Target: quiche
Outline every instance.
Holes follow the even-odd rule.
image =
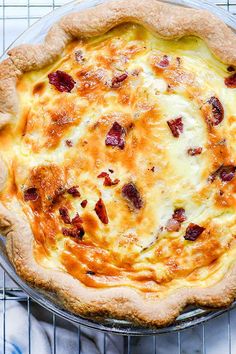
[[[65,16],[51,28],[43,44],[31,45],[24,44],[8,51],[9,57],[0,64],[0,146],[1,156],[0,231],[6,238],[8,256],[18,274],[35,287],[53,293],[55,300],[68,310],[82,316],[105,316],[126,319],[145,326],[162,326],[173,322],[187,304],[215,307],[230,305],[236,294],[236,150],[235,146],[236,126],[236,36],[223,22],[206,11],[180,7],[152,0],[118,0]]]

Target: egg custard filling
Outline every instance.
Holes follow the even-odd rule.
[[[236,257],[235,237],[236,233],[236,160],[235,146],[236,124],[236,74],[233,67],[223,64],[214,57],[202,39],[192,36],[169,40],[159,38],[140,25],[127,23],[117,26],[106,33],[96,37],[75,40],[68,45],[57,61],[43,69],[26,73],[19,80],[17,86],[20,107],[18,117],[1,131],[0,146],[11,174],[0,196],[0,201],[8,208],[15,199],[19,201],[34,234],[34,259],[42,267],[68,273],[88,287],[99,288],[126,286],[161,298],[175,289],[182,287],[207,287],[221,280],[230,268]]]

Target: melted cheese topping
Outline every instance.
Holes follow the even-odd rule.
[[[228,76],[227,66],[215,59],[201,39],[194,37],[187,37],[177,40],[164,40],[156,37],[139,25],[124,24],[99,37],[75,41],[68,46],[59,60],[51,66],[39,71],[25,74],[18,84],[20,111],[15,127],[7,127],[1,134],[1,148],[12,173],[7,186],[1,195],[1,201],[7,205],[16,196],[29,220],[35,237],[34,257],[41,266],[68,272],[87,286],[96,287],[130,286],[160,297],[172,290],[184,286],[207,286],[221,279],[234,261],[236,254],[234,238],[236,231],[236,177],[226,183],[217,178],[212,182],[207,178],[222,165],[236,165],[234,138],[236,131],[236,90],[225,87],[224,78]],[[61,207],[67,208],[71,219],[78,213],[82,219],[85,232],[82,240],[63,235],[62,229],[71,226],[64,223],[58,212]],[[212,97],[217,97],[224,108],[224,119],[219,125],[211,127],[207,124],[204,104]],[[76,83],[71,92],[61,92],[48,82],[48,74],[60,70],[71,75]],[[114,122],[118,122],[125,130],[125,148],[106,146],[105,139]],[[143,201],[142,209],[134,210],[122,195],[122,187],[129,182],[135,183]],[[186,218],[178,231],[168,231],[166,226],[176,208],[185,208]],[[205,231],[194,241],[185,240],[184,235],[190,222],[204,227]],[[183,131],[177,139],[173,135],[166,121],[182,116]],[[94,209],[100,197],[104,202],[109,220],[108,224],[102,223]],[[24,201],[24,191],[30,187],[36,188],[39,198],[35,201]],[[102,172],[108,172],[112,180],[119,179],[119,183],[112,186],[103,186],[104,179],[96,177]],[[116,87],[112,87],[112,79],[125,73],[129,76]],[[65,191],[72,186],[78,186],[81,197],[74,197]],[[202,153],[192,157],[186,152],[193,147],[202,147]],[[166,55],[169,63],[166,67],[157,66]],[[87,207],[81,208],[82,200],[87,200]]]

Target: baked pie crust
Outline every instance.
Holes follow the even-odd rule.
[[[0,196],[0,231],[6,238],[8,255],[18,274],[37,288],[53,292],[62,306],[77,314],[85,316],[108,316],[128,319],[143,325],[162,326],[172,322],[188,304],[217,307],[229,305],[235,299],[236,289],[235,247],[236,223],[236,199],[235,154],[236,113],[235,109],[236,89],[236,36],[226,25],[207,11],[179,7],[152,0],[121,0],[102,4],[84,11],[67,15],[51,28],[43,44],[19,46],[10,50],[7,59],[0,64],[0,149],[1,153]]]

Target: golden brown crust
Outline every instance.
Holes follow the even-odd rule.
[[[0,172],[1,170],[0,177],[0,191],[2,191],[5,186],[6,183],[8,178],[8,170],[6,164],[2,158],[0,156]]]
[[[236,65],[236,52],[235,35],[226,25],[209,13],[201,10],[185,9],[161,3],[155,1],[135,0],[106,3],[95,8],[66,16],[50,30],[43,44],[33,46],[29,45],[23,45],[9,51],[10,58],[0,64],[0,126],[10,122],[17,112],[17,98],[16,85],[18,77],[24,72],[39,69],[53,62],[73,37],[100,35],[121,22],[133,21],[139,23],[161,36],[167,38],[177,38],[186,35],[196,35],[204,39],[215,55],[222,61],[229,64]],[[33,255],[33,246],[34,238],[28,222],[25,217],[18,202],[12,201],[11,208],[0,205],[0,230],[7,238],[7,249],[9,257],[17,272],[26,280],[37,286],[56,293],[61,303],[68,309],[76,313],[84,315],[98,314],[130,319],[136,322],[147,325],[165,325],[173,321],[187,304],[194,304],[212,306],[222,306],[229,305],[233,300],[236,294],[236,267],[234,266],[224,279],[215,285],[207,288],[183,288],[176,291],[166,298],[161,300],[148,298],[140,292],[127,287],[99,289],[88,288],[70,275],[63,272],[45,269],[37,264]]]
[[[21,72],[14,64],[10,58],[9,58],[0,63],[0,128],[9,122],[14,118],[14,115],[17,111],[18,102],[17,101],[17,95],[16,88],[17,78],[20,76]]]

